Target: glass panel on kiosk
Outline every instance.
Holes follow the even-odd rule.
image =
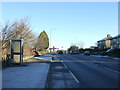
[[[23,40],[21,39],[11,39],[11,58],[12,64],[20,64],[20,66],[23,62]]]
[[[14,53],[20,53],[20,41],[13,41]]]
[[[15,55],[13,56],[14,58],[14,63],[20,63],[20,55]]]

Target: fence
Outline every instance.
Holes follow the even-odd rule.
[[[4,57],[3,59],[2,57],[2,68],[8,67],[12,65],[11,64],[10,54],[6,54]],[[24,56],[23,59],[23,63],[24,61],[25,60],[26,60],[30,58],[33,58],[33,56]]]

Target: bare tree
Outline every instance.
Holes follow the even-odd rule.
[[[79,48],[83,48],[84,46],[84,42],[83,41],[79,41],[75,43],[71,43],[71,46],[77,46]]]
[[[84,47],[84,43],[85,42],[81,41],[77,43],[77,46],[79,46],[79,48],[83,48]]]
[[[6,54],[10,53],[10,39],[17,38],[23,39],[24,41],[24,47],[25,45],[24,50],[24,54],[26,54],[24,55],[29,54],[29,48],[33,45],[32,40],[33,42],[35,37],[30,27],[28,22],[28,18],[25,18],[18,21],[13,22],[15,23],[9,24],[11,23],[6,23],[5,26],[4,25],[1,29],[2,33],[1,43],[2,41],[2,49],[4,53],[2,54]]]

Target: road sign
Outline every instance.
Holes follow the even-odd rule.
[[[52,49],[54,53],[55,51],[55,49],[59,49],[60,48],[55,48],[55,46],[52,47],[54,48],[49,48],[50,52]]]

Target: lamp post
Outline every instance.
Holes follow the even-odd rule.
[[[52,37],[51,39],[52,30],[57,30],[54,28],[52,29],[50,29],[50,48],[51,48],[53,47],[51,45],[52,43]],[[50,54],[51,52],[51,50],[52,49],[50,49]]]

